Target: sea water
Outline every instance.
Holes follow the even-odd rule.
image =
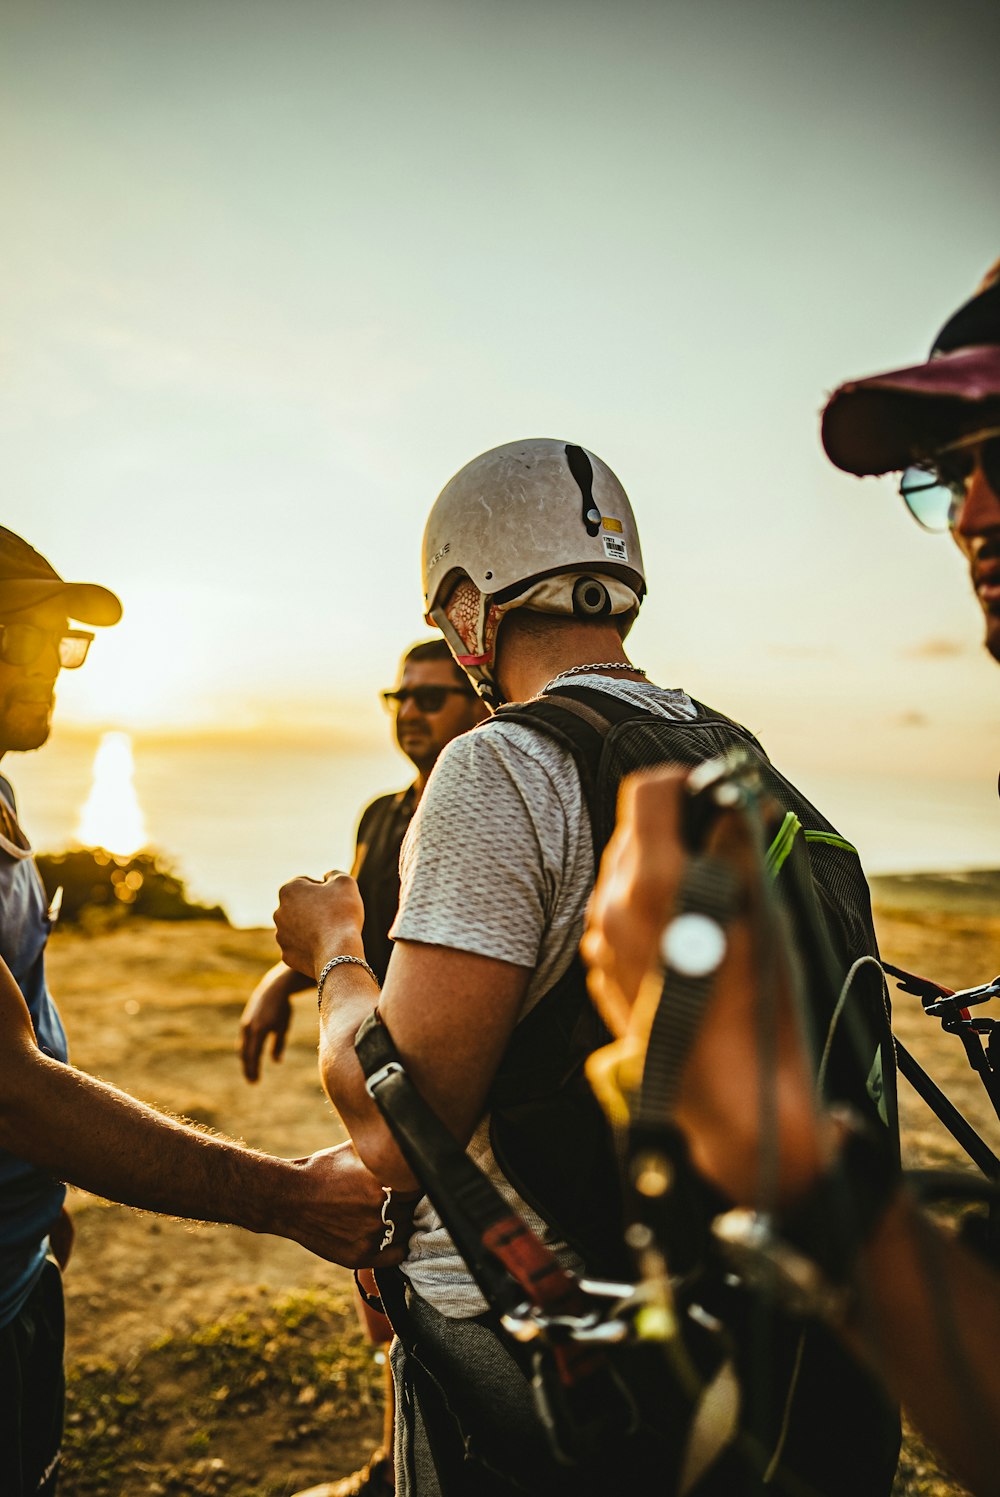
[[[150,844],[163,851],[186,881],[191,898],[222,905],[237,925],[269,925],[279,884],[298,873],[320,876],[332,867],[350,868],[360,810],[376,795],[411,783],[413,768],[387,741],[339,748],[314,740],[306,742],[247,738],[134,741],[134,783]],[[858,848],[869,873],[946,871],[1000,867],[1000,804],[992,775],[937,780],[903,773],[858,776],[784,765],[801,789]],[[37,850],[62,850],[75,840],[90,788],[98,738],[57,733],[41,753],[8,755],[1,766],[17,790],[22,820]]]
[[[318,877],[331,868],[351,868],[356,827],[362,809],[374,796],[412,783],[414,769],[390,744],[336,751],[320,743],[294,744],[247,739],[133,742],[134,786],[145,823],[148,844],[163,852],[186,882],[190,898],[222,905],[237,926],[270,925],[280,883],[300,873]],[[60,851],[77,840],[81,810],[89,794],[98,739],[55,736],[41,753],[6,757],[2,769],[15,786],[22,821],[36,851]]]

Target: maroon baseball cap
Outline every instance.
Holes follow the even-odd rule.
[[[105,626],[117,624],[122,614],[122,605],[114,593],[98,584],[65,582],[47,560],[21,538],[6,528],[0,526],[0,617],[5,618],[42,603],[58,599],[64,602],[67,616],[84,623]]]
[[[879,474],[904,468],[916,458],[956,437],[957,429],[967,423],[970,406],[987,405],[983,423],[1000,418],[1000,279],[995,279],[956,312],[937,335],[927,362],[845,383],[830,397],[822,416],[822,441],[828,456],[837,467],[857,475]]]

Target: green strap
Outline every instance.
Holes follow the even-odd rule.
[[[838,834],[820,830],[802,829],[800,821],[794,812],[788,811],[785,816],[767,851],[765,860],[767,872],[772,879],[776,878],[793,847],[796,836],[801,829],[807,843],[816,843],[836,847],[856,855],[857,851],[853,845]]]
[[[788,811],[785,816],[766,853],[765,862],[766,871],[772,880],[776,878],[783,864],[791,852],[797,834],[801,828],[801,824],[794,812]]]
[[[838,834],[819,830],[807,830],[803,833],[807,842],[815,842],[837,847],[857,855],[856,847]]]

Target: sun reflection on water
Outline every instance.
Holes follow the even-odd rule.
[[[125,732],[108,732],[103,735],[95,755],[91,791],[82,809],[76,837],[85,846],[99,846],[118,856],[130,856],[146,843],[146,832],[144,819],[134,785],[134,765],[131,737]]]

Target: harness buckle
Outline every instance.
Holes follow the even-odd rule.
[[[393,1060],[386,1063],[365,1079],[365,1089],[368,1095],[374,1098],[377,1087],[394,1074],[403,1074],[404,1069],[400,1062]]]

